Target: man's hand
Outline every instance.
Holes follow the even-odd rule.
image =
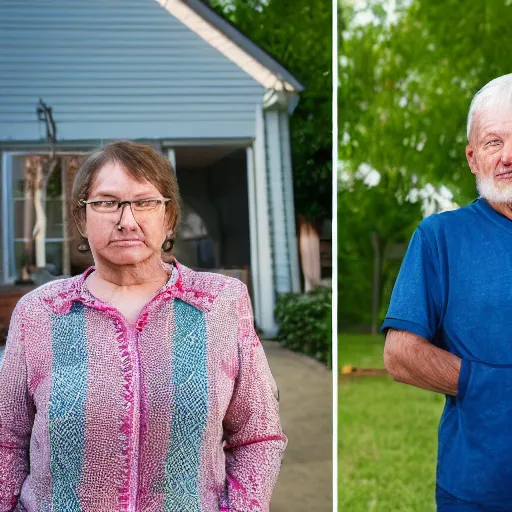
[[[386,338],[384,353],[385,368],[392,376],[397,381],[440,393],[457,396],[458,388],[458,383],[461,364],[461,359],[448,351],[439,348],[417,335],[407,331],[389,329]]]

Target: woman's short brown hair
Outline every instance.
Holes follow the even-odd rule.
[[[175,231],[179,222],[181,212],[179,190],[174,169],[169,160],[149,146],[124,140],[110,143],[92,153],[83,163],[75,175],[71,194],[72,214],[77,227],[81,234],[85,231],[86,209],[80,200],[87,200],[93,183],[99,171],[108,163],[116,163],[122,166],[128,174],[138,182],[148,181],[158,189],[162,196],[171,199],[166,205],[166,219],[168,228]]]

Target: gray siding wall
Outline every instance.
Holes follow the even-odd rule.
[[[261,85],[176,19],[154,0],[0,0],[0,141],[14,140],[23,141],[38,140],[45,137],[45,125],[37,120],[36,109],[39,97],[52,107],[59,140],[74,140],[120,138],[144,138],[149,139],[254,137],[255,105],[261,103],[264,90]]]

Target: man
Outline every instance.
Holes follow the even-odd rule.
[[[395,380],[448,395],[439,428],[436,501],[439,512],[469,512],[512,511],[512,73],[489,82],[473,97],[468,116],[466,155],[471,171],[475,174],[480,197],[468,206],[452,211],[430,216],[422,221],[413,235],[394,288],[389,309],[381,330],[387,334],[384,354],[385,366]]]

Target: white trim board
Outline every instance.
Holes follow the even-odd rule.
[[[269,202],[267,187],[267,172],[265,138],[265,120],[262,106],[257,106],[256,111],[256,137],[253,150],[254,158],[255,215],[257,220],[256,224],[257,236],[258,265],[260,294],[260,327],[266,339],[273,339],[277,332],[278,328],[274,317],[275,301],[274,276],[274,268],[271,249],[270,221],[268,208]]]
[[[209,44],[247,73],[266,89],[282,90],[292,92],[297,92],[303,90],[303,86],[282,67],[281,74],[270,69],[240,45],[204,18],[190,6],[184,0],[155,0],[170,13]],[[229,24],[208,8],[211,16],[216,16],[229,27]],[[208,7],[198,5],[197,7],[204,10]],[[288,74],[288,80],[283,76]],[[257,49],[263,54],[262,49]],[[236,30],[231,26],[232,31]],[[276,61],[276,67],[279,66]],[[270,57],[266,56],[269,61]]]
[[[2,284],[12,284],[15,279],[12,275],[11,254],[14,250],[14,233],[11,233],[11,218],[10,209],[12,205],[12,182],[11,178],[12,170],[12,155],[4,152],[2,156],[1,178],[2,182],[2,203],[1,207],[2,211],[1,219],[2,225]]]

